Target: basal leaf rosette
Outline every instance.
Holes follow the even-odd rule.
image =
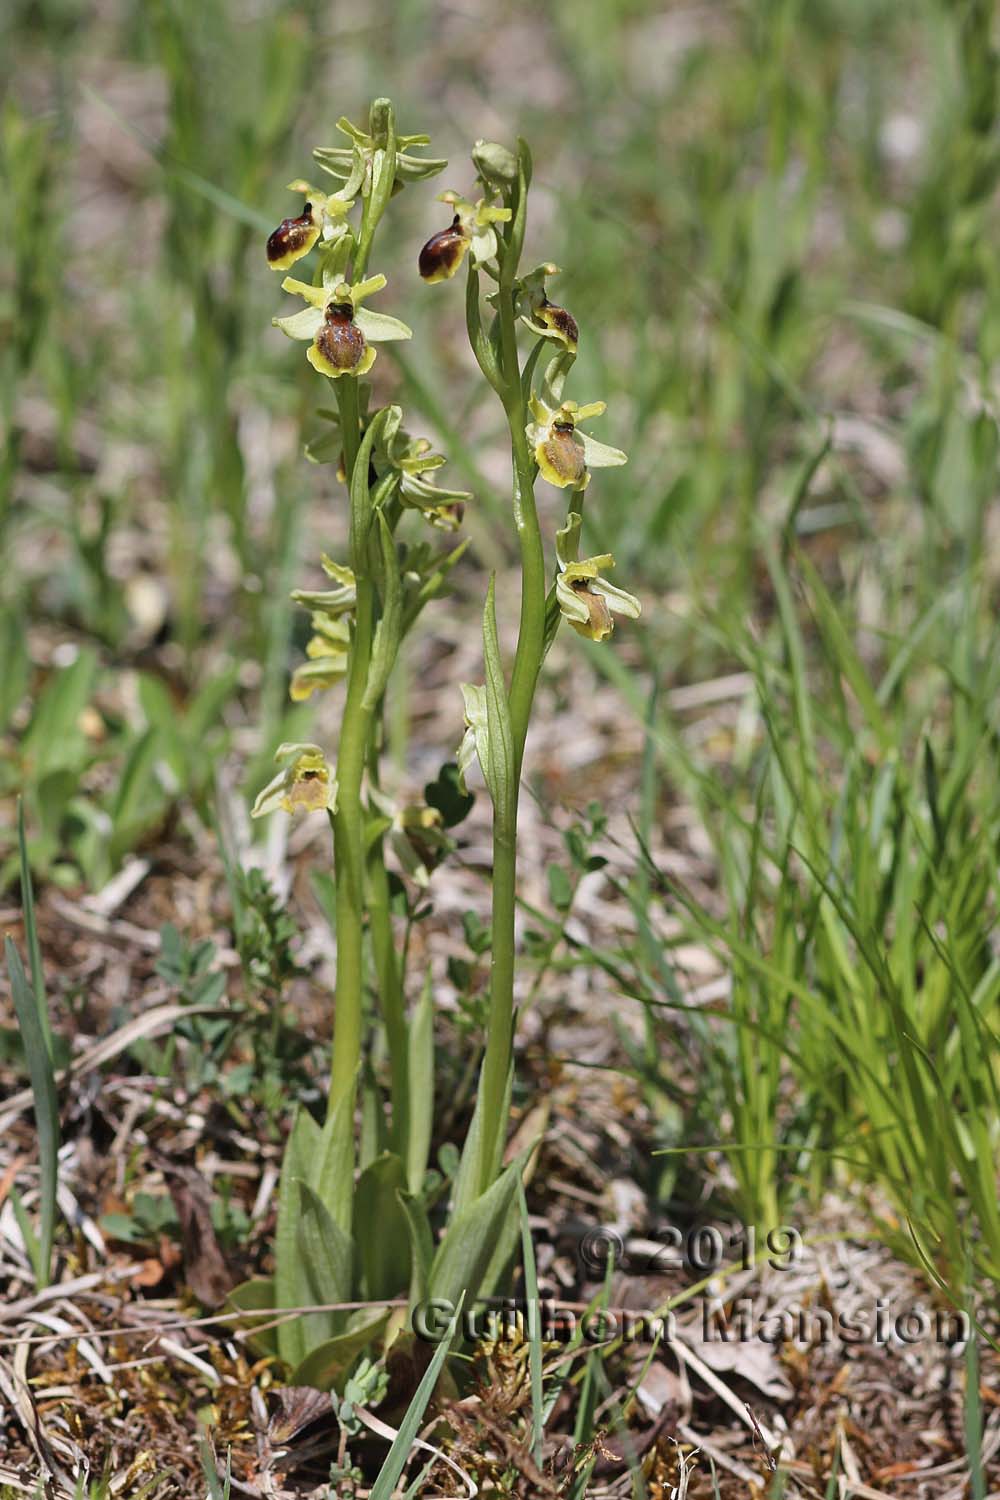
[[[555,587],[560,612],[577,632],[593,641],[602,641],[612,634],[614,626],[613,615],[619,614],[632,619],[638,618],[642,610],[639,599],[607,582],[601,575],[602,571],[615,565],[610,553],[578,560],[579,543],[582,519],[578,513],[571,512],[564,527],[557,532],[556,545],[558,568]]]
[[[324,277],[324,286],[310,285],[286,276],[282,288],[303,298],[309,306],[288,317],[272,319],[273,324],[290,338],[311,342],[306,357],[317,371],[333,379],[346,375],[360,377],[370,370],[376,357],[375,342],[409,339],[412,335],[408,326],[391,316],[372,312],[362,307],[361,302],[386,286],[385,276],[376,275],[353,285]]]
[[[605,412],[607,403],[595,402],[580,406],[575,401],[565,401],[555,410],[533,393],[528,403],[535,420],[527,425],[526,432],[542,476],[556,487],[582,489],[589,483],[591,469],[626,464],[627,454],[600,442],[581,430],[578,423]]]
[[[284,767],[260,792],[253,805],[250,816],[257,818],[281,810],[290,814],[323,810],[334,812],[337,806],[337,783],[319,746],[309,743],[283,743],[277,750],[274,760],[285,763]]]

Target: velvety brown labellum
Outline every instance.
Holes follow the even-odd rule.
[[[301,808],[305,810],[320,810],[326,807],[328,776],[316,770],[306,770],[298,775],[290,790],[288,799],[294,808]]]
[[[613,628],[613,621],[606,601],[602,596],[591,591],[589,579],[576,579],[571,585],[575,593],[583,599],[590,617],[590,628],[596,638],[601,639],[610,634]]]
[[[324,324],[317,334],[314,342],[321,355],[337,370],[346,371],[353,370],[361,360],[366,350],[366,341],[363,334],[354,322],[353,308],[346,304],[334,304],[326,307]]]
[[[574,438],[573,424],[557,421],[552,424],[548,437],[541,446],[544,458],[563,484],[579,485],[585,476],[586,468],[583,447]]]
[[[300,217],[284,219],[272,233],[267,240],[266,253],[269,262],[280,261],[286,256],[301,250],[317,231],[313,221],[311,205],[307,204],[303,213]]]
[[[451,226],[431,237],[421,249],[418,261],[419,274],[425,281],[435,282],[450,278],[458,270],[468,246],[467,238],[456,215]]]
[[[538,319],[548,327],[562,336],[569,346],[576,347],[579,339],[579,329],[576,321],[566,309],[550,302],[544,302],[538,312]]]

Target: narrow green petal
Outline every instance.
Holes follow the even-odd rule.
[[[373,143],[371,136],[355,125],[345,116],[340,116],[336,122],[336,128],[359,145],[371,147]]]
[[[355,306],[368,297],[383,289],[387,284],[385,276],[380,273],[350,287],[350,295]]]
[[[574,402],[565,403],[572,411],[576,422],[584,421],[591,417],[603,415],[607,409],[606,402],[599,401],[578,405]]]
[[[578,512],[570,511],[567,516],[565,525],[556,532],[556,549],[558,562],[563,569],[576,562],[579,550],[579,539],[582,526],[582,517]]]
[[[292,277],[285,277],[282,282],[282,289],[291,294],[300,296],[315,308],[323,308],[327,300],[327,293],[324,287],[312,285]]]

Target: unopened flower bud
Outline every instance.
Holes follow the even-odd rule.
[[[507,148],[497,143],[480,140],[476,143],[472,151],[472,160],[482,180],[492,187],[503,188],[516,182],[518,178],[518,165],[516,156]]]
[[[384,148],[387,140],[389,125],[393,115],[393,107],[389,98],[381,97],[372,102],[370,109],[369,122],[369,134],[376,146]]]

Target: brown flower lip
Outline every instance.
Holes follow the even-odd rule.
[[[575,348],[579,340],[579,328],[577,322],[567,310],[560,306],[546,300],[539,308],[537,314],[538,319],[556,332],[562,335],[569,345]]]
[[[609,608],[604,598],[598,594],[593,593],[590,588],[590,579],[574,579],[571,584],[574,592],[583,597],[590,616],[590,626],[604,635],[610,634],[613,628],[613,622]]]
[[[267,239],[266,254],[269,262],[279,261],[284,257],[301,249],[316,231],[312,213],[312,205],[307,203],[302,214],[297,217],[284,219]]]
[[[323,357],[338,370],[353,370],[363,357],[366,347],[366,341],[362,332],[355,324],[353,307],[349,304],[329,304],[325,311],[325,323],[316,336],[316,345]]]
[[[432,236],[421,249],[418,260],[418,268],[421,278],[430,283],[450,278],[458,269],[468,246],[468,240],[457,214],[448,228]]]
[[[578,485],[584,479],[586,469],[582,446],[573,439],[574,428],[572,423],[553,421],[548,438],[541,445],[541,451],[546,461],[564,483]]]

